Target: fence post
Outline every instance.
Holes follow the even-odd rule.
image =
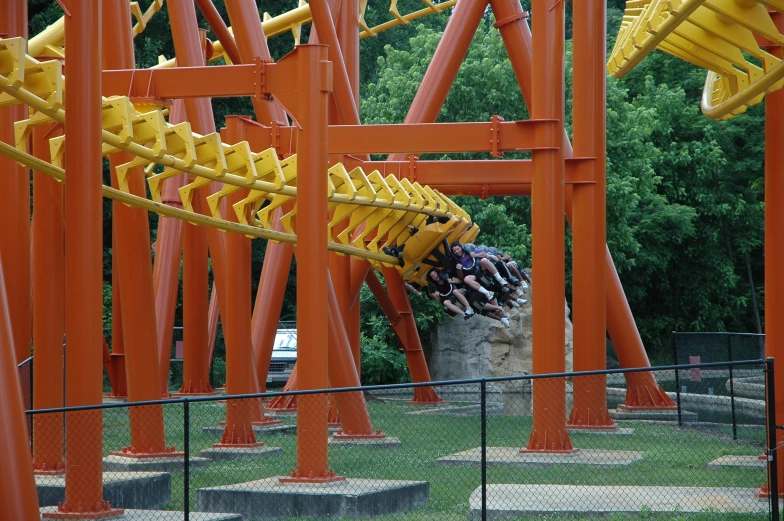
[[[780,518],[779,510],[778,491],[777,454],[776,446],[777,444],[777,432],[775,408],[774,358],[768,357],[765,363],[766,389],[766,404],[768,424],[767,432],[768,436],[768,447],[767,451],[768,469],[768,489],[771,502],[771,519],[778,521]]]
[[[729,372],[730,393],[731,401],[731,411],[733,435],[734,440],[738,440],[737,429],[737,425],[735,401],[733,374],[733,366],[729,365]],[[728,362],[733,362],[732,347],[732,341],[733,335],[729,334],[727,336]]]
[[[190,521],[190,503],[189,505],[190,496],[189,492],[190,486],[190,469],[189,465],[190,455],[189,412],[189,401],[187,397],[183,401],[184,407],[183,421],[184,437],[184,472],[183,476],[184,512],[184,521]]]
[[[487,437],[486,391],[486,382],[483,378],[480,383],[480,404],[481,426],[481,491],[482,495],[481,516],[482,521],[487,521]]]
[[[680,376],[678,367],[674,370],[675,374],[676,400],[677,406],[678,424],[682,428],[681,394]],[[674,356],[674,364],[677,366],[679,365],[678,356],[678,350],[676,337],[677,333],[673,331],[671,336],[672,340],[672,344]]]

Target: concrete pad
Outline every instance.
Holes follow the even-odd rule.
[[[620,427],[615,430],[584,429],[575,428],[571,428],[567,427],[567,431],[571,434],[590,434],[594,435],[623,436],[631,435],[635,432],[633,428],[620,428]]]
[[[278,411],[265,408],[265,414],[272,417],[279,418],[289,418],[297,416],[297,410],[285,411]]]
[[[133,458],[114,455],[109,455],[103,459],[103,471],[128,472],[179,472],[183,472],[184,468],[184,457],[148,458]],[[209,459],[191,456],[189,459],[189,466],[191,470],[195,470],[207,467],[210,463]]]
[[[368,438],[364,439],[360,438],[337,438],[331,437],[328,442],[329,446],[340,447],[366,447],[389,448],[401,447],[400,439],[396,437],[372,438]]]
[[[240,447],[213,447],[199,451],[199,456],[215,461],[223,461],[244,458],[251,458],[274,457],[281,456],[283,452],[282,448],[276,447],[265,446],[244,448]]]
[[[512,447],[487,447],[486,461],[488,465],[505,465],[509,466],[542,468],[554,465],[585,465],[608,466],[625,466],[643,458],[643,452],[630,451],[587,449],[582,449],[570,454],[520,453],[520,448]],[[481,466],[481,448],[475,448],[440,458],[436,461],[436,466]]]
[[[665,421],[678,422],[678,414],[677,410],[641,410],[627,409],[619,405],[617,409],[613,409],[609,410],[611,418],[617,421],[629,421],[642,420]],[[684,423],[693,423],[697,422],[697,413],[681,410],[681,418]]]
[[[753,468],[764,469],[767,465],[767,460],[763,460],[759,459],[759,455],[725,455],[727,456],[722,456],[708,463],[708,468],[735,467]]]
[[[268,519],[302,517],[367,517],[407,512],[426,503],[429,496],[429,483],[422,481],[409,481],[362,479],[347,478],[346,480],[323,484],[280,483],[278,476],[239,484],[197,489],[196,494],[196,510],[206,512],[232,510],[242,514],[244,519]]]
[[[263,424],[261,425],[253,425],[253,431],[257,434],[296,434],[296,425],[276,424]],[[215,426],[213,427],[203,427],[201,431],[205,434],[210,434],[220,436],[225,432],[225,426]]]
[[[103,472],[103,498],[108,501],[113,508],[128,508],[155,509],[163,507],[170,503],[171,487],[171,475],[167,473],[155,472]],[[47,476],[36,475],[35,479],[40,506],[56,506],[65,500],[65,475]]]
[[[183,512],[177,511],[149,510],[126,509],[123,514],[108,519],[121,521],[183,521],[184,517]],[[241,514],[229,513],[214,513],[190,512],[190,521],[243,521]],[[45,507],[40,509],[41,513],[56,511],[57,507]],[[75,521],[79,518],[70,518]],[[95,521],[92,518],[88,521]]]
[[[562,513],[575,514],[639,513],[644,511],[653,513],[666,512],[693,513],[704,511],[717,512],[750,513],[754,512],[768,514],[768,500],[755,497],[758,489],[740,488],[625,486],[530,485],[487,485],[487,519],[498,519],[520,517],[525,515]],[[481,486],[471,494],[469,501],[469,519],[481,519]]]

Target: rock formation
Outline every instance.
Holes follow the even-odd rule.
[[[529,288],[528,293],[524,296],[530,301],[522,307],[510,311],[511,328],[507,329],[503,324],[492,319],[478,315],[468,320],[458,317],[450,320],[434,329],[431,338],[428,365],[432,380],[447,380],[486,377],[499,377],[532,374],[532,315],[531,296],[533,288]],[[565,304],[566,324],[565,332],[566,346],[566,371],[572,371],[572,345],[573,329],[569,317],[569,308]]]

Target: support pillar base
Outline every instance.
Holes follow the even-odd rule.
[[[593,409],[586,407],[573,408],[566,425],[567,429],[580,430],[594,430],[617,431],[618,427],[616,423],[611,418],[609,412],[606,407],[598,409]]]
[[[346,480],[345,476],[336,475],[333,470],[329,470],[321,475],[315,475],[310,473],[306,476],[302,475],[294,469],[289,477],[279,477],[279,483],[302,483],[321,484],[345,481]]]
[[[285,396],[278,396],[272,399],[266,408],[268,411],[277,413],[286,412],[292,413],[297,411],[297,404],[296,395],[287,395]]]
[[[760,498],[771,498],[770,490],[767,483],[763,483],[760,488],[755,495]],[[778,496],[780,498],[784,498],[784,491],[780,488]]]
[[[184,452],[178,451],[173,447],[169,447],[163,451],[148,451],[146,452],[134,447],[131,446],[125,447],[119,451],[111,451],[109,454],[113,456],[123,457],[131,459],[145,459],[168,458],[175,458],[184,457]]]
[[[59,504],[57,511],[51,512],[46,512],[42,513],[42,519],[105,519],[118,517],[123,515],[125,510],[121,509],[111,508],[109,501],[101,501],[90,510],[82,508],[77,510],[62,503]]]
[[[444,405],[448,403],[438,395],[433,387],[427,386],[429,387],[418,387],[414,389],[414,399],[405,403],[409,405]]]
[[[573,447],[569,438],[568,433],[565,429],[557,429],[551,431],[543,430],[541,431],[533,430],[526,448],[520,451],[520,454],[531,453],[573,454],[579,451]]]
[[[40,467],[34,467],[33,471],[34,475],[51,476],[57,476],[65,474],[65,469],[64,462],[62,461],[50,469],[47,465],[43,465]]]
[[[338,439],[346,440],[357,439],[381,439],[386,438],[386,435],[380,430],[366,434],[357,434],[349,432],[345,432],[342,430],[338,430],[333,436],[333,438]]]
[[[657,383],[652,373],[629,373],[626,375],[627,385],[626,399],[623,407],[629,410],[657,409],[662,410],[675,410],[677,407],[673,401]]]

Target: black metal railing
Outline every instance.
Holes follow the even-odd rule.
[[[181,511],[185,520],[201,518],[207,512],[224,512],[228,519],[376,517],[410,520],[519,518],[637,514],[641,517],[698,514],[700,519],[768,519],[778,514],[778,502],[753,495],[761,485],[778,490],[775,417],[764,412],[773,410],[772,359],[632,369],[462,380],[442,382],[194,398],[28,411],[31,416],[101,412],[105,498],[118,508]],[[737,402],[737,417],[760,416],[759,425],[733,424],[729,401],[715,395],[682,393],[682,411],[617,408],[624,400],[623,376],[651,371],[656,378],[692,370],[728,372],[729,367],[767,378],[764,399]],[[591,397],[573,391],[574,379],[591,377],[600,386],[605,378],[614,382],[607,390],[607,407],[618,429],[608,430],[561,428],[570,411],[595,407]],[[129,458],[121,450],[134,444],[133,432],[158,430],[161,410],[166,429],[160,432],[166,444],[185,454],[159,461]],[[286,482],[308,455],[315,461],[328,449],[329,468],[347,479],[328,486]],[[316,414],[334,417],[331,405],[336,405],[340,419],[327,443],[327,433],[299,432],[312,438],[297,440],[298,421]],[[411,404],[415,387],[433,386],[445,401],[439,405]],[[563,453],[525,451],[540,434]],[[130,483],[147,494],[120,493],[117,483]],[[56,505],[57,498],[51,487],[41,494],[42,504]],[[82,423],[73,423],[65,444],[79,435]],[[35,434],[62,440],[62,431]],[[137,512],[137,519],[155,519],[155,513]],[[287,410],[275,409],[285,399]],[[296,402],[296,414],[290,408],[292,397]]]

